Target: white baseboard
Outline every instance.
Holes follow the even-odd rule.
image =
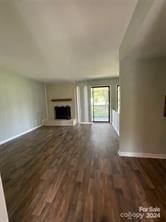
[[[14,136],[2,141],[0,141],[0,145],[1,145],[10,141],[24,135],[37,129],[41,127],[43,125],[38,125],[40,126],[37,126],[28,130],[16,135],[17,136]]]
[[[88,124],[89,125],[93,123],[91,122],[80,122],[80,124]]]
[[[151,158],[162,159],[166,159],[166,154],[160,154],[146,153],[131,152],[124,152],[118,151],[119,156],[122,157],[130,157],[145,158]]]

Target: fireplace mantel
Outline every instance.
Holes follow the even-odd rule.
[[[51,99],[52,102],[59,102],[68,101],[72,101],[72,98],[61,98],[59,99]]]

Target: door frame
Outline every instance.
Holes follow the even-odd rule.
[[[93,104],[93,117],[91,113],[91,121],[95,123],[110,123],[110,85],[99,85],[97,86],[91,86],[90,89],[97,88],[108,88],[108,121],[94,121],[94,101]],[[93,94],[92,96],[93,91],[92,91],[91,96],[94,98]],[[92,108],[92,103],[91,106]]]

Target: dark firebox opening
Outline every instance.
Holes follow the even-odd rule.
[[[54,109],[54,113],[55,119],[67,119],[67,120],[71,119],[71,110],[70,106],[55,106]]]

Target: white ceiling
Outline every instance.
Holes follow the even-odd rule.
[[[117,76],[119,75],[119,66],[118,51],[136,4],[137,0],[21,0],[0,0],[0,67],[9,71],[17,73],[39,80],[45,81],[68,80],[80,80],[84,79]]]

